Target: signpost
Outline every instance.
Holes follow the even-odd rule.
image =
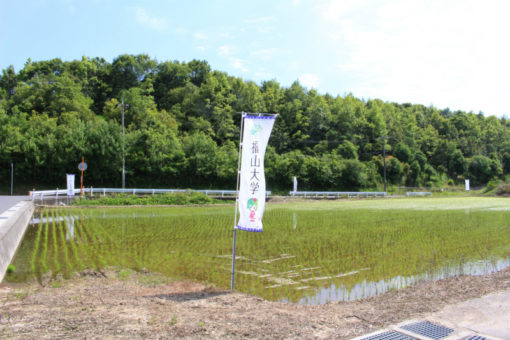
[[[75,182],[75,175],[73,174],[66,174],[67,190],[67,196],[70,197],[74,196]]]
[[[84,162],[84,158],[82,155],[82,159],[81,163],[78,164],[78,168],[81,172],[81,193],[80,195],[82,199],[83,197],[83,185],[84,171],[88,168],[87,163]]]

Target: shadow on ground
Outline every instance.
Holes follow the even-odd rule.
[[[203,299],[229,294],[229,291],[203,291],[199,292],[178,293],[166,294],[161,294],[149,296],[145,296],[148,298],[157,298],[174,301],[175,302],[183,302]]]

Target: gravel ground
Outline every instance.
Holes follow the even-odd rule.
[[[400,291],[393,291],[361,301],[333,303],[317,306],[309,306],[286,303],[272,302],[250,295],[219,290],[203,284],[186,281],[175,281],[154,273],[142,273],[123,270],[119,271],[112,268],[102,272],[87,270],[68,280],[44,278],[41,283],[5,284],[0,285],[0,338],[5,339],[165,339],[172,338],[195,339],[347,339],[375,331],[389,325],[437,311],[446,306],[493,292],[510,289],[510,268],[485,276],[463,276],[432,282],[424,282]]]

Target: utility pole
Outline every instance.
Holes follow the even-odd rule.
[[[80,197],[83,198],[83,189],[84,191],[83,184],[83,180],[85,167],[84,160],[84,156],[82,156],[81,167],[81,184]]]
[[[125,137],[124,118],[124,95],[122,95],[121,109],[122,115],[121,119],[122,129],[122,189],[125,189]]]
[[[13,196],[13,175],[14,171],[13,168],[13,164],[11,161],[11,186],[10,195]]]
[[[383,139],[383,165],[384,183],[384,192],[388,191],[387,190],[387,186],[386,171],[386,165],[385,150],[386,140],[386,136],[384,136]]]

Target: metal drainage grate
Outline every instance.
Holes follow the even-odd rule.
[[[361,339],[362,340],[416,340],[416,338],[411,337],[407,335],[394,331],[389,331],[385,332],[374,335]]]
[[[399,327],[401,328],[410,331],[423,336],[438,340],[447,336],[455,330],[449,328],[434,324],[430,322],[426,321],[421,321],[423,322],[419,322]]]
[[[474,336],[470,336],[466,338],[464,339],[466,340],[491,340],[487,338],[479,335],[472,335]]]

